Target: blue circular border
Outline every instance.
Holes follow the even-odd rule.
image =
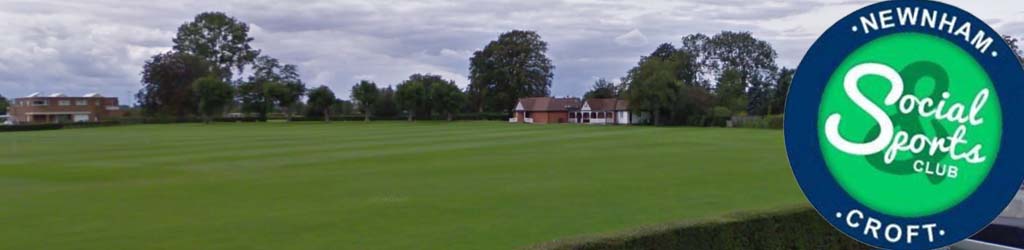
[[[804,194],[822,217],[849,236],[872,246],[891,249],[934,249],[947,246],[972,236],[993,221],[1016,194],[1024,180],[1024,165],[1021,156],[1024,125],[1024,70],[1013,52],[1000,35],[984,22],[966,11],[940,2],[917,0],[897,0],[876,3],[851,13],[832,26],[814,43],[800,63],[788,95],[784,128],[786,149],[793,172]],[[906,32],[915,32],[932,35],[952,41],[973,56],[989,74],[1003,110],[1003,137],[996,161],[985,180],[976,191],[959,204],[943,212],[931,216],[911,218],[890,216],[868,208],[854,199],[840,187],[827,168],[819,144],[817,121],[823,92],[830,77],[847,56],[862,45],[883,36]],[[972,22],[972,33],[982,29],[994,40],[989,51],[997,51],[999,55],[982,54],[962,40],[952,40],[953,35],[939,30],[918,26],[907,27],[898,25],[894,28],[874,30],[868,34],[852,31],[853,26],[860,27],[859,17],[898,7],[917,7],[957,16],[958,25],[966,21]],[[836,212],[846,213],[854,208],[863,212],[865,216],[880,219],[884,225],[891,223],[902,225],[936,223],[945,231],[945,236],[936,236],[935,242],[927,242],[923,233],[911,245],[901,241],[894,243],[887,242],[881,234],[878,240],[862,234],[862,229],[845,226],[845,218],[836,218]],[[893,11],[894,23],[899,20]]]

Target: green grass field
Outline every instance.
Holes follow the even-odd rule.
[[[781,131],[767,130],[551,125],[517,125],[498,122],[372,122],[145,125],[49,131],[0,133],[0,249],[520,249],[539,243],[579,235],[615,232],[664,222],[714,217],[734,212],[802,205],[806,203],[794,181],[785,158]]]

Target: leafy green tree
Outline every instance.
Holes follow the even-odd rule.
[[[778,68],[775,62],[777,53],[768,42],[754,38],[750,32],[738,32],[724,31],[711,37],[701,34],[690,35],[683,38],[683,45],[681,50],[696,57],[698,62],[702,67],[701,71],[707,73],[708,77],[718,78],[728,69],[739,70],[744,76],[743,81],[748,83],[755,82],[767,82],[772,79]]]
[[[142,89],[136,94],[136,98],[144,113],[151,116],[160,115],[172,116],[183,119],[197,110],[192,85],[199,78],[212,75],[219,75],[211,64],[201,57],[181,52],[168,52],[156,55],[146,62],[143,68],[141,81],[143,85]]]
[[[467,101],[467,99],[465,95],[453,81],[449,81],[447,82],[442,82],[433,86],[430,92],[431,96],[430,97],[432,106],[436,111],[437,113],[445,115],[447,120],[451,122],[454,118],[454,115],[464,106]]]
[[[428,74],[412,74],[406,82],[418,82],[423,88],[420,107],[416,111],[418,116],[430,118],[435,110],[434,106],[435,102],[431,100],[435,87],[449,82],[438,75]]]
[[[347,100],[341,100],[339,99],[335,101],[335,102],[331,107],[331,112],[332,114],[336,114],[347,115],[354,114],[355,112],[354,108],[355,106],[351,101]]]
[[[743,92],[751,102],[746,104],[745,108],[731,110],[746,110],[751,113],[757,114],[764,113],[770,103],[769,96],[777,77],[778,68],[775,62],[777,53],[768,42],[754,38],[750,32],[738,32],[724,31],[711,37],[701,34],[690,35],[683,38],[683,46],[681,50],[695,56],[702,67],[698,75],[710,76],[720,80],[728,70],[738,71],[741,78],[736,83],[742,85]]]
[[[0,96],[0,115],[7,115],[9,106],[10,106],[9,100],[5,97],[1,95]]]
[[[379,91],[375,83],[367,80],[362,80],[361,82],[353,86],[351,92],[351,98],[357,103],[360,110],[364,115],[364,121],[370,121],[370,117],[373,111],[373,108],[379,97]]]
[[[412,122],[417,112],[425,106],[429,100],[427,91],[424,82],[416,80],[407,80],[396,86],[395,99],[399,108],[406,110],[407,114],[407,120]]]
[[[589,91],[584,94],[584,98],[588,99],[593,98],[614,98],[618,96],[617,91],[617,86],[611,82],[603,78],[596,80],[593,86]]]
[[[295,106],[300,105],[299,100],[302,96],[306,94],[306,85],[301,82],[303,81],[288,81],[286,82],[278,82],[267,85],[269,94],[274,103],[283,110],[288,121],[292,121],[292,110]]]
[[[254,39],[248,36],[249,26],[245,23],[240,21],[221,12],[205,12],[197,15],[193,21],[183,24],[178,28],[176,37],[172,40],[174,44],[174,50],[198,56],[214,64],[224,80],[230,80],[232,76],[232,70],[236,70],[240,76],[245,66],[253,62],[260,53],[249,45]]]
[[[232,101],[234,92],[233,88],[230,84],[223,81],[218,76],[208,76],[196,80],[192,85],[192,89],[196,96],[198,109],[205,123],[210,123],[212,116],[223,111],[224,107]]]
[[[705,83],[697,81],[697,75],[700,67],[695,58],[689,51],[677,49],[672,45],[667,43],[661,45],[648,56],[642,57],[637,66],[631,69],[623,79],[621,85],[616,87],[618,93],[630,101],[635,112],[647,111],[656,113],[656,121],[658,125],[669,124],[685,124],[700,125],[710,109],[710,93]],[[655,83],[674,82],[671,86]],[[652,87],[660,88],[659,92],[651,91]],[[640,100],[643,98],[658,98],[653,100]],[[648,82],[652,79],[661,79],[654,82]],[[670,118],[667,122],[664,118]]]
[[[716,86],[717,104],[719,106],[725,107],[732,111],[745,110],[747,106],[747,98],[745,92],[746,85],[744,82],[744,72],[738,69],[726,69],[720,77]]]
[[[308,108],[311,110],[320,111],[316,113],[322,114],[325,122],[330,122],[330,116],[332,107],[337,101],[334,93],[326,86],[320,86],[310,90],[308,94]]]
[[[672,121],[677,124],[684,124],[696,126],[704,126],[711,125],[709,120],[714,104],[714,96],[705,88],[700,86],[684,85],[678,87],[676,101],[672,109]]]
[[[663,43],[658,46],[655,51],[651,53],[650,58],[656,58],[664,60],[667,60],[676,55],[679,51],[675,46],[670,43]]]
[[[535,31],[528,31],[514,30],[509,32],[501,34],[497,40],[492,41],[481,50],[475,52],[470,61],[470,80],[469,93],[473,95],[472,100],[479,111],[510,111],[520,97],[543,96],[549,95],[554,67],[546,55],[547,45]]]
[[[629,86],[626,93],[626,97],[630,102],[632,111],[637,113],[647,111],[653,112],[654,125],[661,125],[661,117],[664,110],[671,109],[678,97],[677,90],[682,84],[678,77],[674,72],[679,62],[674,58],[666,60],[658,58],[645,58],[640,64],[627,78]]]
[[[788,92],[793,80],[795,73],[795,69],[784,68],[779,71],[777,82],[778,83],[774,86],[774,90],[772,96],[772,104],[768,114],[781,114],[785,112],[785,108],[786,100],[788,96]]]
[[[285,114],[288,121],[291,121],[292,114],[291,113],[292,107],[294,107],[306,93],[306,88],[303,82],[299,78],[295,65],[285,65],[280,72],[282,76],[280,81],[272,84],[269,93],[274,102],[282,109]]]
[[[414,74],[397,86],[396,95],[396,100],[400,108],[407,111],[407,119],[411,121],[416,117],[422,117],[431,118],[433,114],[447,115],[450,118],[454,118],[454,114],[458,112],[466,102],[466,98],[464,94],[453,81],[445,79],[439,75],[425,74]]]
[[[373,106],[373,112],[374,116],[381,117],[395,117],[399,115],[400,111],[397,103],[396,96],[396,92],[394,88],[390,86],[384,87],[379,89],[377,98],[376,102]]]
[[[245,113],[257,113],[257,118],[261,121],[266,121],[269,113],[272,107],[272,100],[270,96],[270,91],[271,85],[276,83],[254,79],[251,76],[250,79],[246,81],[240,81],[236,83],[238,92],[237,96],[241,111]]]
[[[267,56],[259,56],[253,65],[253,73],[247,81],[239,83],[239,100],[242,105],[242,110],[246,112],[253,112],[258,114],[259,119],[265,121],[268,113],[272,111],[275,103],[281,106],[287,112],[289,107],[300,99],[305,90],[305,87],[300,78],[296,66],[288,64],[282,65],[277,59]]]

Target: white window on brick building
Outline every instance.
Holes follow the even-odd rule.
[[[69,100],[59,100],[58,103],[59,106],[69,106],[71,105],[71,101]]]
[[[86,106],[88,105],[88,101],[86,100],[76,100],[75,103],[76,106]]]

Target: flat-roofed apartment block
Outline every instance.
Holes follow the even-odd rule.
[[[104,97],[95,93],[88,94],[80,97],[72,97],[57,93],[45,96],[38,93],[34,93],[26,97],[14,99],[10,104],[8,112],[10,121],[17,124],[60,123],[89,122],[99,122],[122,116],[123,112],[120,108],[117,97]]]

